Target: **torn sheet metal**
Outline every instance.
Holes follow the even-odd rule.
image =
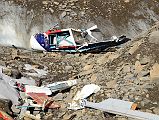
[[[88,84],[90,85],[85,85],[82,89],[82,90],[77,92],[77,93],[74,97],[72,103],[69,103],[69,105],[70,105],[68,109],[71,109],[76,110],[84,108],[85,107],[81,106],[80,102],[81,100],[86,98],[90,96],[91,94],[96,93],[100,90],[100,87],[98,85],[92,84]]]
[[[58,29],[54,28],[42,33],[37,33],[31,36],[30,43],[31,49],[41,51],[47,51],[52,52],[50,51],[69,52],[75,53],[78,52],[89,52],[98,51],[102,51],[111,47],[117,46],[126,42],[130,40],[129,38],[126,38],[126,36],[121,36],[114,40],[111,39],[102,41],[97,39],[94,35],[95,32],[100,31],[97,29],[97,25],[95,25],[90,28],[86,29],[75,29],[71,28],[63,29]],[[88,44],[85,44],[86,43]]]
[[[39,105],[44,108],[52,108],[52,109],[56,108],[60,108],[60,105],[59,105],[55,103],[54,102],[54,101],[49,98],[45,93],[28,93],[29,96]]]
[[[28,85],[25,85],[25,90],[26,94],[29,93],[45,93],[47,95],[51,95],[52,93],[50,89],[51,88],[44,87],[40,87]]]
[[[36,85],[35,80],[30,77],[30,78],[23,77],[20,79],[12,79],[14,83],[15,82],[22,84],[32,85]]]
[[[131,108],[133,104],[129,102],[115,99],[109,99],[105,100],[99,103],[88,102],[87,100],[83,100],[83,102],[81,102],[82,106],[84,107],[88,107],[101,110],[107,112],[111,113],[125,116],[137,119],[146,120],[159,120],[159,115],[157,115],[149,113],[139,111],[135,110],[132,110]]]
[[[77,84],[77,80],[69,80],[67,81],[57,82],[44,86],[50,88],[51,91],[54,92],[61,90],[64,90],[69,88]]]
[[[17,91],[7,83],[3,80],[0,80],[0,98],[3,99],[7,99],[11,100],[14,105],[18,105],[19,104],[19,100],[18,102],[20,96],[19,95]]]
[[[19,94],[16,89],[12,86],[10,82],[11,82],[10,79],[11,78],[7,76],[2,73],[2,66],[0,66],[0,98],[2,99],[6,99],[11,100],[14,105],[18,105],[19,104],[19,100],[18,102],[20,96],[19,95]]]

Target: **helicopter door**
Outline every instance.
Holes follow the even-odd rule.
[[[55,49],[57,44],[56,41],[56,36],[54,35],[49,35],[49,41],[50,49]]]

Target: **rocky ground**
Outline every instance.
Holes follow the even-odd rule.
[[[82,110],[73,111],[67,109],[68,104],[74,96],[78,90],[79,90],[85,85],[91,83],[97,84],[101,87],[100,91],[88,98],[89,101],[95,102],[99,102],[108,98],[115,98],[134,102],[138,104],[138,108],[142,111],[153,113],[159,115],[159,73],[158,75],[159,67],[159,51],[158,47],[159,41],[159,24],[155,23],[157,24],[145,33],[140,35],[133,40],[126,43],[117,48],[110,49],[106,52],[96,53],[78,54],[54,53],[41,53],[19,49],[4,47],[0,47],[0,65],[6,67],[10,69],[11,73],[3,71],[5,74],[14,78],[27,77],[31,77],[36,80],[37,85],[52,83],[58,81],[62,81],[72,79],[77,79],[78,83],[77,86],[72,87],[70,90],[59,93],[55,96],[60,99],[59,103],[63,106],[59,109],[54,109],[47,112],[46,113],[42,112],[41,116],[43,120],[81,120],[90,119],[94,120],[98,119],[103,120],[107,119],[122,120],[131,120],[123,116],[114,115],[106,113],[104,113],[101,111],[87,108]],[[37,67],[35,68],[44,69],[46,66],[48,70],[48,74],[39,78],[40,77],[35,77],[29,76],[25,73],[24,66],[26,63]],[[9,105],[3,103],[8,103],[3,101],[1,105],[1,109],[9,114]],[[30,118],[24,118],[27,120]]]
[[[59,100],[55,101],[61,104],[61,109],[55,109],[40,113],[41,119],[44,120],[83,120],[87,119],[98,120],[96,119],[103,120],[107,119],[114,120],[131,120],[133,119],[121,116],[104,113],[101,111],[87,108],[75,111],[67,109],[68,104],[72,99],[78,90],[81,90],[83,86],[92,83],[99,85],[101,90],[88,98],[88,101],[99,102],[109,98],[114,98],[131,101],[138,104],[138,108],[142,111],[153,113],[159,115],[159,67],[159,51],[158,47],[159,43],[159,23],[156,23],[151,29],[137,36],[132,40],[116,48],[112,48],[105,52],[95,53],[85,53],[87,54],[79,53],[75,54],[59,53],[42,53],[25,50],[0,46],[0,66],[5,66],[7,69],[3,71],[3,73],[14,78],[18,79],[22,77],[25,77],[36,80],[37,86],[43,85],[59,81],[63,81],[77,78],[78,84],[69,90],[60,92],[55,95]],[[17,43],[21,42],[28,43],[27,37],[31,35],[34,27],[39,27],[37,32],[45,30],[52,26],[52,23],[58,22],[62,28],[71,27],[78,28],[85,27],[89,27],[96,23],[102,32],[102,37],[105,36],[119,35],[123,33],[132,37],[147,29],[158,20],[158,0],[148,0],[144,1],[138,0],[107,0],[106,2],[103,0],[44,0],[46,1],[32,0],[28,1],[24,0],[4,0],[0,4],[2,9],[0,13],[0,18],[2,21],[0,29],[3,34],[3,30],[5,21],[10,21],[6,23],[15,28],[15,32],[21,41],[15,42]],[[40,77],[33,76],[26,74],[25,64],[29,64],[39,69],[48,69],[48,74]],[[10,109],[11,105],[9,101],[0,100],[0,110],[3,110],[17,119],[16,115],[19,111],[13,109],[14,115]],[[24,120],[30,120],[29,118],[25,117]],[[30,74],[31,73],[36,71],[29,70]],[[9,23],[15,23],[15,26]],[[0,33],[0,37],[4,35]],[[9,37],[9,41],[13,36]],[[35,115],[39,113],[34,112]]]

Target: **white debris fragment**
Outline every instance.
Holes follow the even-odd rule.
[[[35,86],[25,85],[25,90],[26,94],[29,93],[45,93],[47,95],[51,95],[52,93],[50,89],[46,87],[39,87]]]
[[[69,103],[69,105],[70,105],[68,109],[71,109],[76,110],[84,108],[85,107],[81,106],[81,100],[85,99],[91,95],[91,94],[96,93],[100,90],[100,87],[98,85],[92,84],[88,84],[90,85],[85,85],[82,89],[82,90],[77,92],[77,93],[74,97],[72,103]]]
[[[72,86],[76,85],[77,83],[77,81],[75,80],[69,80],[67,81],[57,82],[44,86],[50,88],[52,92],[55,92],[60,90],[64,90],[71,87]]]
[[[152,114],[150,113],[143,112],[136,110],[132,110],[131,108],[133,107],[130,107],[134,104],[133,103],[126,101],[115,99],[110,99],[112,98],[105,100],[99,103],[88,102],[87,100],[83,100],[83,103],[82,103],[84,107],[87,107],[96,109],[111,113],[125,116],[130,117],[135,119],[146,120],[159,120],[159,115]]]
[[[10,77],[6,76],[7,75],[2,74],[2,68],[4,67],[0,66],[0,98],[2,99],[6,99],[11,100],[14,105],[18,105],[19,104],[19,100],[18,102],[20,96],[19,95],[16,89],[11,86],[10,83]]]

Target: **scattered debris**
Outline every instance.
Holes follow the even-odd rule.
[[[80,101],[90,96],[91,94],[96,93],[100,90],[100,87],[98,85],[92,84],[88,84],[90,85],[85,85],[82,89],[82,90],[77,92],[77,93],[74,97],[72,103],[69,103],[69,105],[70,105],[68,109],[69,109],[77,110],[82,108],[84,107],[80,105]]]
[[[50,89],[51,88],[44,87],[40,87],[28,85],[25,85],[25,90],[26,94],[31,93],[45,93],[47,95],[51,95],[52,93]]]
[[[97,109],[107,112],[111,113],[125,116],[137,119],[146,120],[157,120],[159,119],[159,115],[157,115],[149,113],[143,112],[136,110],[135,110],[137,105],[133,103],[121,100],[115,99],[110,98],[110,99],[105,100],[99,103],[88,102],[87,100],[83,100],[81,103],[84,107],[88,107]]]
[[[42,93],[28,93],[29,96],[39,105],[40,105],[40,107],[44,108],[42,109],[49,108],[54,108],[52,109],[56,108],[60,108],[60,105],[57,104],[52,101],[51,98],[49,98],[46,94]]]
[[[77,84],[77,81],[75,80],[69,80],[67,81],[57,82],[44,86],[50,88],[51,91],[54,92],[61,90],[59,91],[61,91],[69,88]]]
[[[19,99],[20,97],[16,89],[12,86],[11,87],[10,81],[11,80],[7,78],[9,77],[5,77],[5,75],[1,73],[1,69],[0,72],[0,98],[3,99],[7,99],[11,100],[13,104],[18,105],[19,103]]]
[[[46,32],[42,33],[38,33],[34,35],[32,35],[30,41],[30,45],[33,50],[46,51],[61,51],[74,53],[77,52],[89,52],[98,51],[102,51],[110,47],[116,46],[124,43],[130,40],[129,38],[126,38],[126,36],[121,36],[118,38],[115,36],[114,36],[110,39],[105,41],[101,41],[99,42],[97,38],[95,38],[92,34],[93,31],[97,30],[97,25],[95,25],[90,28],[86,30],[82,29],[72,29],[74,28],[62,29],[60,30],[55,27],[54,27]],[[66,16],[66,12],[64,10],[61,17],[65,17]],[[88,39],[90,36],[91,40]]]

